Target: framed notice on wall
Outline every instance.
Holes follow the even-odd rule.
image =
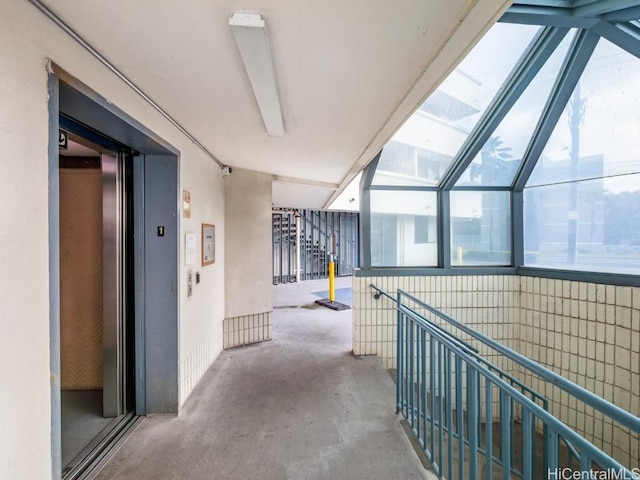
[[[204,266],[209,265],[215,263],[215,225],[209,224],[202,224],[202,265]]]

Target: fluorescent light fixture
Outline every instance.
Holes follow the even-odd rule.
[[[229,22],[237,44],[262,117],[269,136],[284,136],[284,128],[281,108],[265,25],[265,21],[262,15],[236,12],[231,15]]]

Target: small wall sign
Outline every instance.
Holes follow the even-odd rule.
[[[191,195],[189,191],[185,190],[183,190],[182,195],[182,211],[183,217],[188,218],[192,217],[191,216]]]
[[[202,224],[202,265],[204,266],[209,265],[215,263],[215,225],[211,224]]]
[[[188,266],[194,264],[196,261],[197,252],[196,243],[197,239],[195,233],[185,233],[185,265]]]
[[[59,130],[59,148],[62,149],[67,149],[68,147],[68,139],[67,134],[65,131]]]

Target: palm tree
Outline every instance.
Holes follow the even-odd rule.
[[[479,176],[481,184],[486,185],[506,184],[510,183],[511,169],[507,163],[512,159],[511,147],[505,146],[500,136],[492,136],[487,141],[482,148],[480,152],[481,160],[481,164],[471,164],[470,175],[472,184]]]

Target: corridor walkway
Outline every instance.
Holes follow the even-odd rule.
[[[326,280],[275,286],[273,341],[252,346],[224,351],[207,373],[187,401],[179,417],[147,417],[99,474],[98,479],[209,480],[289,479],[366,480],[419,479],[428,478],[400,425],[395,414],[393,381],[375,358],[354,358],[351,353],[351,310],[338,312],[320,307],[295,308],[312,305],[317,297],[311,293],[326,290]],[[339,279],[336,288],[350,287],[351,278]]]

